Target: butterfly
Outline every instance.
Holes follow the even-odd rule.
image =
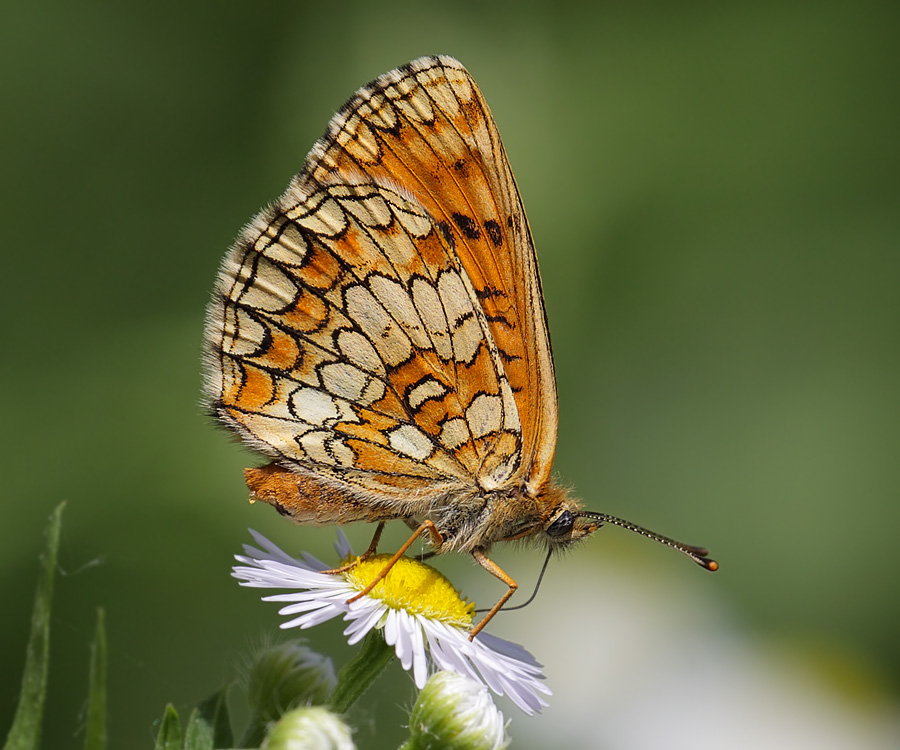
[[[208,314],[205,335],[205,398],[212,414],[251,447],[271,458],[269,465],[244,471],[252,500],[263,500],[299,524],[378,523],[368,554],[373,554],[386,521],[403,520],[414,532],[393,558],[394,562],[423,534],[429,535],[433,553],[466,552],[508,588],[471,633],[473,638],[517,590],[517,583],[488,556],[494,542],[528,540],[546,544],[549,552],[570,546],[608,523],[628,528],[681,551],[709,570],[718,568],[704,548],[685,545],[609,515],[587,511],[551,478],[557,435],[558,411],[554,367],[535,248],[515,181],[491,111],[470,73],[451,56],[430,56],[414,60],[364,85],[335,115],[282,196],[248,223],[223,261]]]

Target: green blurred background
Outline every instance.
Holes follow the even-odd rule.
[[[333,530],[296,530],[267,508],[247,505],[240,469],[255,459],[210,425],[199,404],[199,359],[204,310],[220,258],[244,221],[281,192],[336,108],[365,81],[418,55],[447,52],[463,60],[482,87],[503,134],[538,246],[558,373],[561,411],[557,471],[588,505],[710,548],[723,567],[715,577],[622,531],[608,530],[549,570],[544,591],[529,611],[498,617],[492,631],[522,641],[546,664],[553,688],[579,676],[553,670],[554,647],[590,652],[617,607],[648,607],[653,619],[667,616],[651,599],[607,597],[623,568],[650,593],[660,580],[671,602],[693,602],[681,624],[723,622],[723,637],[783,655],[843,706],[874,721],[896,716],[900,683],[900,542],[900,398],[900,95],[900,6],[892,2],[557,3],[200,2],[7,4],[0,30],[3,264],[2,323],[3,504],[0,519],[0,732],[6,732],[15,706],[43,526],[56,503],[68,499],[60,559],[45,748],[79,747],[94,611],[105,606],[110,643],[111,747],[150,747],[165,701],[185,710],[240,672],[243,659],[276,631],[275,609],[229,579],[230,560],[253,526],[289,548],[328,556]],[[361,747],[396,747],[413,686],[397,667],[355,717]],[[464,560],[447,560],[442,569],[479,601],[493,601],[499,586]],[[528,588],[540,562],[537,552],[501,551],[496,559]],[[552,709],[534,720],[509,710],[516,748],[539,726],[552,737],[560,716]],[[342,665],[351,654],[333,623],[307,635]],[[584,747],[603,746],[602,721]],[[588,603],[596,607],[587,623],[576,615]],[[369,531],[347,532],[361,549]],[[639,663],[641,641],[627,647]]]

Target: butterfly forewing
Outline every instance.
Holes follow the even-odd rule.
[[[420,204],[451,242],[474,290],[501,358],[505,375],[513,391],[522,428],[522,461],[517,473],[536,489],[548,480],[555,449],[557,421],[555,379],[535,253],[518,191],[490,110],[473,79],[458,61],[447,57],[422,58],[382,76],[358,92],[333,119],[325,135],[311,151],[304,171],[296,179],[296,185],[320,187],[343,182],[365,182],[390,187],[402,186],[403,193]]]

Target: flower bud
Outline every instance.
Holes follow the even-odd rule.
[[[470,678],[452,672],[442,671],[432,676],[422,690],[414,706],[410,719],[410,738],[405,747],[417,750],[501,750],[507,747],[509,742],[502,713],[496,708],[486,687]]]
[[[262,746],[263,750],[356,750],[349,727],[336,715],[321,707],[298,708],[285,714],[272,728]]]
[[[253,715],[263,724],[278,720],[285,711],[299,706],[325,704],[337,681],[331,659],[318,654],[295,640],[268,647],[257,654],[250,668],[247,686],[248,701]]]

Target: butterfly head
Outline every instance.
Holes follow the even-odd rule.
[[[548,520],[541,531],[550,547],[563,548],[588,536],[598,529],[603,523],[581,514],[577,510],[573,510],[564,507]]]
[[[601,526],[603,522],[582,513],[579,503],[563,489],[553,486],[544,488],[537,498],[543,507],[542,519],[532,533],[537,540],[547,545],[550,549],[561,550],[589,536]]]

